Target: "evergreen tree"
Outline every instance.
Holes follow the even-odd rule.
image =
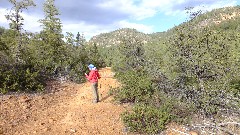
[[[88,63],[92,63],[98,67],[102,67],[103,65],[103,61],[99,52],[99,50],[96,43],[92,44],[94,45],[88,45],[90,46],[86,47],[87,54],[89,59],[88,58]]]
[[[24,20],[21,14],[24,8],[25,9],[26,9],[31,6],[35,6],[34,2],[31,0],[24,0],[20,1],[14,0],[9,0],[9,1],[13,6],[9,14],[7,16],[6,14],[6,19],[10,21],[10,29],[14,30],[16,33],[16,37],[13,39],[16,40],[16,45],[12,46],[12,47],[14,51],[15,57],[17,62],[22,61],[22,59],[20,57],[20,52],[22,48],[22,34],[21,32],[23,24],[23,20]]]
[[[82,46],[83,47],[86,41],[86,40],[83,34],[80,34],[78,31],[76,38],[76,45],[78,46]]]
[[[121,43],[118,47],[118,51],[115,55],[115,59],[113,61],[113,68],[118,71],[122,72],[123,71],[132,70],[136,70],[143,69],[145,59],[144,55],[145,51],[143,45],[144,45],[143,40],[144,39],[139,39],[136,35],[132,34],[134,35],[129,35],[128,37],[124,37],[121,39]]]
[[[82,34],[80,37],[80,45],[83,46],[84,46],[85,42],[86,44],[86,39],[83,33]]]
[[[79,46],[80,44],[80,33],[78,31],[76,38],[76,45]]]
[[[55,70],[57,67],[61,66],[65,58],[65,47],[64,43],[62,39],[64,37],[62,33],[62,25],[60,20],[58,17],[60,14],[58,10],[54,4],[55,0],[46,0],[44,4],[44,8],[45,18],[40,20],[40,23],[42,23],[43,30],[41,31],[40,36],[42,43],[41,50],[42,48],[42,61],[49,66]]]
[[[73,33],[69,32],[66,32],[66,34],[65,39],[67,44],[73,46],[75,43],[74,37]]]

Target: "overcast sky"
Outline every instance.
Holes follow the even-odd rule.
[[[160,32],[165,31],[172,27],[181,23],[187,19],[187,16],[184,9],[187,7],[193,7],[200,8],[204,11],[222,7],[240,5],[240,0],[56,0],[55,4],[59,10],[61,15],[59,17],[63,25],[63,35],[67,32],[72,32],[75,36],[79,32],[84,34],[87,39],[89,39],[94,36],[98,34],[108,32],[122,28],[134,28],[142,32],[147,33]],[[28,10],[24,10],[23,15],[24,19],[24,29],[28,31],[34,32],[38,32],[41,30],[40,23],[37,21],[44,18],[44,13],[42,9],[44,0],[35,0],[36,7],[29,8]],[[8,13],[12,6],[7,0],[0,0],[0,26],[8,28],[8,21],[6,20],[4,15]]]

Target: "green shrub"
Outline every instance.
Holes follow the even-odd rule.
[[[170,108],[171,112],[170,112],[172,117],[172,121],[182,124],[185,124],[189,122],[189,119],[196,110],[196,109],[193,105],[186,102],[183,102],[179,99],[175,97],[171,96],[170,96],[161,90],[155,90],[154,94],[153,94],[151,99],[148,102],[148,104],[157,108],[161,108],[163,106],[168,106]]]
[[[2,67],[0,69],[0,93],[4,94],[8,92],[27,91],[25,92],[36,91],[42,91],[44,87],[44,80],[43,78],[38,71],[35,71],[29,67],[25,65],[16,65],[12,66],[8,66]]]
[[[165,128],[165,125],[171,120],[172,116],[170,113],[172,108],[172,107],[166,104],[167,105],[162,105],[162,106],[158,108],[153,106],[145,105],[138,105],[134,107],[133,108],[132,112],[126,112],[121,115],[122,118],[124,123],[129,129],[132,132],[149,133],[153,134],[158,133]]]
[[[115,98],[117,101],[124,102],[145,102],[150,98],[154,91],[153,89],[151,80],[149,79],[147,75],[140,71],[128,71],[124,73],[119,73],[115,76],[118,78],[122,85],[119,89],[117,95],[116,93]]]
[[[231,94],[232,92],[235,97],[240,97],[240,79],[236,79],[230,82],[231,92]]]

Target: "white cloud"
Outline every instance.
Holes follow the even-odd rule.
[[[36,15],[30,15],[25,13],[21,13],[21,15],[24,19],[23,23],[24,25],[23,24],[23,29],[28,31],[35,32],[39,32],[41,30],[40,25],[42,24],[38,23],[38,21],[40,18],[40,16]],[[9,21],[6,19],[5,14],[6,16],[9,12],[9,10],[2,8],[0,10],[0,26],[3,26],[9,28]]]
[[[118,9],[122,12],[128,13],[133,19],[140,20],[147,18],[152,17],[158,13],[162,13],[166,15],[169,15],[176,16],[180,14],[185,13],[184,10],[185,8],[190,6],[195,7],[200,7],[204,6],[210,9],[218,8],[223,7],[236,5],[237,1],[238,0],[116,0],[103,0],[101,4],[99,6],[106,8]]]
[[[40,18],[41,19],[44,18],[38,15],[31,15],[22,13],[21,15],[23,16],[24,20],[23,24],[24,24],[23,26],[24,30],[30,31],[33,32],[40,32],[41,28],[40,25],[41,27],[41,23],[38,22]]]
[[[219,1],[214,4],[210,5],[204,5],[203,3],[203,6],[197,6],[196,9],[197,10],[201,9],[206,11],[210,11],[217,8],[228,7],[236,5],[237,1],[235,0],[228,0],[224,1]]]
[[[102,33],[109,32],[109,29],[108,29],[101,27],[100,27],[96,25],[90,25],[86,24],[83,22],[75,23],[67,22],[63,22],[63,34],[67,33],[65,32],[70,32],[74,34],[76,37],[76,35],[79,31],[82,34],[84,34],[85,38],[88,40],[92,37],[98,34]]]
[[[118,21],[118,26],[121,28],[133,28],[138,30],[139,31],[146,33],[152,33],[153,31],[153,26],[149,26],[141,24],[126,22],[128,21],[124,20],[119,22]]]
[[[100,4],[98,5],[104,8],[108,8],[117,9],[123,12],[130,14],[130,15],[133,19],[140,20],[147,18],[152,17],[158,13],[159,12],[161,12],[167,14],[174,13],[172,12],[178,9],[173,9],[174,6],[182,3],[187,1],[185,0],[116,0],[102,0],[104,1]]]
[[[140,5],[136,5],[136,3],[134,3],[136,0],[106,0],[102,3],[98,5],[103,8],[108,8],[117,9],[121,12],[128,14],[133,18],[139,20],[150,17],[154,16],[156,13],[156,11],[154,9],[148,8],[145,7]],[[140,4],[141,3],[143,2],[139,0]]]
[[[8,24],[7,20],[5,16],[6,12],[6,9],[0,8],[0,26],[2,26],[7,27],[8,25]]]

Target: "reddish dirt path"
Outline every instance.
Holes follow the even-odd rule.
[[[102,76],[102,79],[100,79],[99,84],[100,102],[96,104],[92,104],[92,93],[90,83],[79,84],[69,83],[57,84],[58,88],[54,87],[55,92],[44,94],[32,95],[28,94],[16,95],[6,95],[2,96],[0,101],[1,109],[0,116],[1,114],[0,123],[0,134],[9,135],[66,135],[70,134],[83,135],[102,134],[104,135],[109,134],[116,135],[127,134],[123,132],[124,127],[120,119],[120,114],[126,110],[127,106],[114,104],[111,101],[112,97],[108,95],[109,87],[115,87],[119,85],[117,81],[111,77],[113,77],[110,68],[105,68],[99,71]]]

